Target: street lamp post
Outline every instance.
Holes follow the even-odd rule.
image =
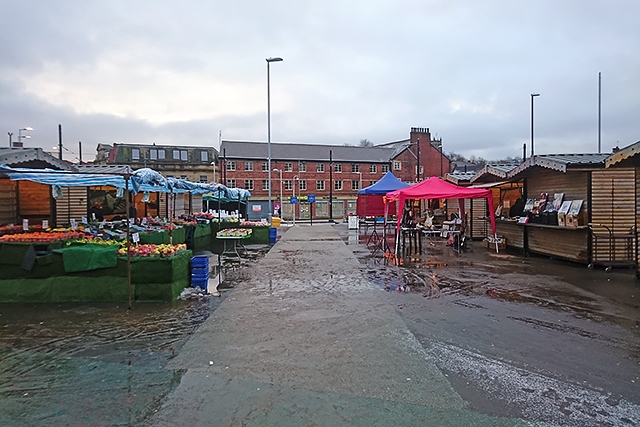
[[[282,174],[282,170],[275,168],[272,170],[275,172],[279,172],[280,184],[280,216],[282,217],[283,196],[283,191]]]
[[[271,134],[270,111],[270,62],[280,62],[284,60],[279,57],[271,57],[266,59],[267,67],[267,104],[268,109],[267,113],[268,131],[268,197],[268,203],[269,207],[268,210],[269,220],[271,219],[273,212],[272,200],[271,179]]]
[[[31,131],[35,130],[31,127],[29,127],[19,128],[18,133],[19,133],[18,138],[17,144],[13,144],[18,147],[22,147],[23,143],[22,144],[22,139],[29,139],[32,137],[29,135],[22,135],[22,131]]]
[[[531,156],[535,155],[534,154],[534,97],[540,96],[540,94],[536,93],[532,93],[531,96]]]
[[[293,178],[293,183],[292,181],[293,186],[292,191],[293,189],[293,196],[295,199],[296,193],[296,182],[299,178],[299,176],[295,175]],[[293,204],[292,209],[293,207],[293,224],[295,227],[296,209],[296,204]]]
[[[12,148],[13,148],[13,143],[12,139],[13,133],[9,132],[8,131],[9,141],[9,147]]]

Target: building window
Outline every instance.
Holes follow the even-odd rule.
[[[358,190],[359,188],[359,180],[352,180],[351,182],[351,186],[352,190]]]
[[[236,188],[236,180],[234,179],[228,179],[227,182],[226,186],[230,188]]]
[[[370,165],[369,170],[369,172],[373,174],[377,173],[377,165],[373,164],[374,165]]]
[[[418,168],[417,166],[415,167],[416,175],[420,174],[418,175],[423,175],[423,166],[421,166]],[[419,173],[418,171],[419,168]]]
[[[316,168],[317,172],[325,172],[325,165],[322,163],[318,163]]]
[[[136,148],[132,148],[131,152],[131,156],[132,160],[136,161],[140,160],[140,149]]]
[[[244,188],[247,190],[253,190],[254,188],[254,181],[251,179],[249,179],[244,181]]]
[[[300,191],[307,190],[307,184],[306,180],[299,180],[298,183],[299,189]]]
[[[262,162],[261,170],[263,171],[267,171],[269,170],[269,166],[268,162]]]
[[[399,161],[394,161],[393,164],[393,169],[397,171],[400,170],[401,170],[401,162]]]
[[[150,149],[149,153],[150,157],[150,160],[163,160],[166,158],[166,154],[164,149]]]
[[[369,181],[369,186],[371,186],[375,184],[377,182],[375,181]]]
[[[293,168],[292,163],[285,163],[284,166],[284,171],[287,172],[292,172],[293,170]]]
[[[323,180],[319,180],[317,181],[316,182],[316,190],[323,191],[325,190],[325,181]]]
[[[253,162],[249,161],[244,163],[244,170],[247,171],[253,171]]]
[[[342,164],[334,164],[334,172],[339,173],[343,172],[342,171]]]
[[[351,164],[351,171],[354,173],[359,172],[359,164]]]
[[[266,180],[262,180],[262,189],[264,190],[268,190],[269,188],[269,181],[268,179]]]
[[[199,182],[202,183],[207,183],[208,181],[207,175],[200,175]]]
[[[208,162],[208,157],[209,159],[208,152],[206,151],[201,151],[200,153],[201,161],[204,162]]]
[[[187,175],[182,175],[181,174],[180,179],[187,180]]]
[[[381,171],[384,175],[385,174],[389,171],[389,165],[387,164],[383,164],[381,167]]]
[[[234,161],[227,161],[226,164],[226,170],[229,171],[235,171],[236,169],[236,162]]]
[[[187,150],[182,150],[174,149],[172,152],[172,156],[174,160],[178,160],[187,161],[188,159],[188,154]]]
[[[284,180],[284,190],[291,191],[293,187],[292,186],[292,180]]]
[[[299,171],[302,172],[306,172],[306,162],[304,161],[299,161]]]
[[[342,190],[343,186],[343,184],[342,180],[335,180],[334,183],[334,190]]]

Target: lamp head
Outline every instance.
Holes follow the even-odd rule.
[[[25,127],[20,129],[22,131],[31,131],[35,130],[31,127]]]
[[[540,96],[540,94],[536,93],[532,93],[531,96],[532,97]]]
[[[279,62],[283,61],[283,59],[279,57],[269,57],[271,58],[266,58],[266,60],[268,63],[275,62]]]

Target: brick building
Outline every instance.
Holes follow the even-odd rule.
[[[396,177],[406,182],[416,182],[430,176],[443,176],[450,171],[450,161],[442,152],[442,140],[432,140],[428,128],[412,128],[409,139],[391,142],[371,147],[299,144],[295,143],[271,143],[271,197],[275,213],[281,208],[283,218],[292,219],[295,207],[295,218],[301,219],[316,218],[343,218],[356,211],[357,191],[376,182],[390,169]],[[223,185],[248,189],[252,194],[247,211],[250,219],[266,218],[269,213],[269,189],[268,144],[263,142],[233,141],[222,140],[218,165]],[[296,205],[289,204],[292,196],[296,196],[300,203]],[[309,195],[315,196],[316,203],[311,204],[306,201]]]

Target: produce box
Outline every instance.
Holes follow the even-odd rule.
[[[498,236],[497,239],[491,236],[486,238],[483,241],[483,246],[490,249],[494,249],[495,251],[496,244],[495,246],[496,239],[498,244],[498,249],[506,249],[507,245],[507,241],[505,237]]]

